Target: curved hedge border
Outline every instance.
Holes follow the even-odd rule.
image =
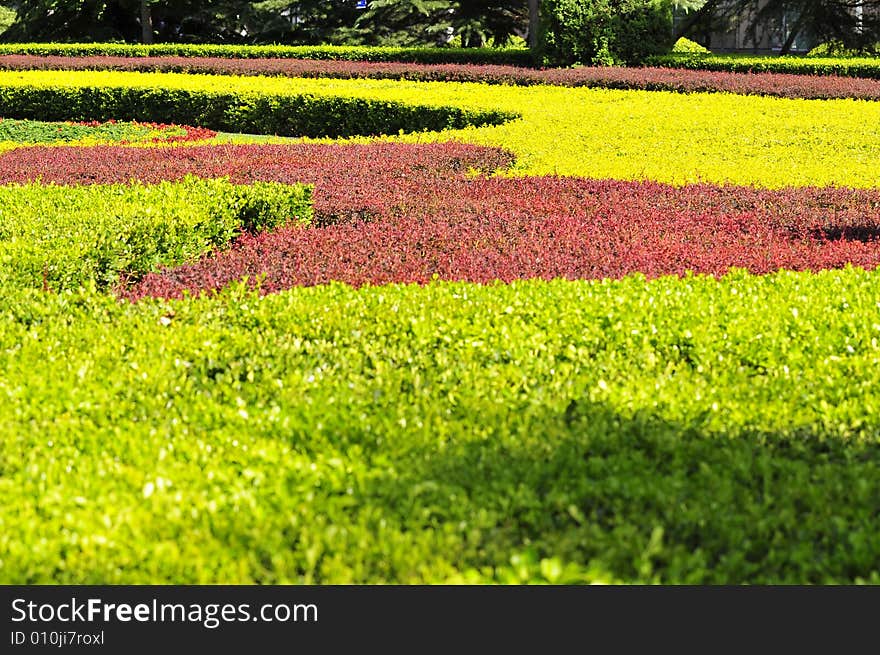
[[[223,93],[202,90],[115,86],[37,86],[0,84],[0,115],[11,118],[48,120],[103,121],[113,119],[163,123],[182,123],[196,125],[219,131],[313,137],[343,137],[452,129],[499,124],[519,117],[513,114],[495,110],[472,110],[447,106],[435,107],[412,105],[398,102],[335,96],[319,96],[300,94]]]
[[[0,91],[5,87],[177,89],[168,98],[186,93],[237,94],[244,97],[306,96],[318,98],[356,98],[368,103],[398,103],[410,107],[401,111],[425,111],[414,107],[429,106],[446,113],[451,106],[495,124],[505,117],[522,117],[489,127],[404,134],[403,139],[419,142],[456,139],[484,145],[503,147],[516,155],[515,175],[555,174],[618,179],[649,179],[676,184],[699,182],[769,187],[837,185],[864,188],[880,187],[880,173],[876,165],[880,151],[880,103],[848,100],[806,101],[715,93],[686,96],[677,93],[583,89],[543,86],[529,88],[456,83],[430,83],[378,80],[331,80],[88,71],[0,72]],[[180,115],[176,122],[210,124]],[[284,134],[274,119],[266,131]],[[351,116],[352,122],[363,123],[368,116]],[[356,101],[332,100],[356,108]],[[385,129],[389,118],[379,115]],[[280,120],[288,118],[276,111]]]
[[[725,72],[748,73],[782,73],[806,75],[821,75],[880,79],[880,58],[808,58],[729,55],[672,54],[652,57],[646,61],[646,65],[664,67]]]
[[[0,54],[60,55],[73,57],[103,55],[134,57],[148,56],[215,57],[241,59],[260,58],[310,59],[384,62],[437,63],[504,64],[529,67],[532,63],[530,50],[519,48],[433,48],[377,47],[351,46],[292,46],[276,45],[254,46],[203,44],[156,44],[152,45],[134,44],[88,43],[33,43],[29,44],[0,44]]]
[[[105,290],[122,283],[131,283],[161,265],[180,265],[210,251],[225,247],[241,233],[269,230],[288,224],[307,225],[312,216],[310,187],[261,181],[245,185],[233,185],[228,179],[202,180],[189,176],[180,181],[145,185],[139,183],[66,187],[33,183],[0,187],[0,206],[4,207],[0,231],[0,278],[3,288],[33,288],[56,292],[84,287]]]

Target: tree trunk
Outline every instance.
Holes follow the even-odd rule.
[[[803,12],[798,18],[791,30],[786,40],[780,50],[780,56],[787,55],[793,45],[796,38],[806,22],[806,12]]]
[[[528,45],[532,50],[536,49],[538,45],[539,17],[539,10],[540,0],[529,0],[529,17],[528,40]]]
[[[147,44],[151,44],[154,42],[153,35],[153,27],[152,18],[149,0],[140,0],[140,1],[142,36],[142,43]]]
[[[463,44],[464,47],[469,48],[479,48],[485,45],[481,34],[474,30],[469,32]]]

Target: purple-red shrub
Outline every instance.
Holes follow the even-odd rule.
[[[245,276],[262,279],[260,289],[268,293],[295,286],[341,281],[354,285],[406,282],[425,283],[434,278],[485,282],[532,278],[617,278],[637,271],[651,277],[692,272],[722,275],[735,265],[759,274],[781,269],[810,270],[840,267],[848,263],[871,269],[880,263],[880,192],[821,189],[766,191],[737,187],[696,186],[675,188],[659,184],[551,178],[436,180],[420,206],[390,206],[388,214],[369,223],[332,225],[311,229],[293,228],[242,238],[230,250],[175,269],[149,275],[125,295],[133,300],[148,295],[165,297],[216,289]]]
[[[797,98],[833,98],[880,99],[880,80],[831,76],[766,73],[737,73],[665,68],[584,67],[573,69],[549,69],[543,70],[500,65],[424,64],[283,59],[243,59],[176,57],[123,57],[103,56],[81,57],[2,55],[0,59],[0,69],[106,70],[184,72],[191,73],[309,77],[403,79],[409,80],[479,82],[493,84],[532,85],[541,84],[685,92],[724,92]]]

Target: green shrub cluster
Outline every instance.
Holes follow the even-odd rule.
[[[577,64],[592,65],[639,64],[650,56],[668,52],[673,45],[671,4],[663,0],[544,0],[541,5],[542,25],[539,54],[544,64],[558,66]]]
[[[424,47],[330,46],[241,45],[195,44],[155,44],[151,45],[111,43],[0,43],[0,54],[17,54],[75,56],[121,56],[126,57],[157,56],[244,58],[272,58],[421,63],[426,64],[458,63],[463,64],[492,64],[528,66],[532,61],[530,51],[525,48],[458,48]]]
[[[393,134],[404,132],[437,131],[503,123],[517,115],[492,109],[481,110],[447,106],[433,106],[341,96],[326,96],[290,91],[285,93],[225,92],[191,88],[135,87],[118,85],[106,86],[29,85],[25,83],[0,85],[0,115],[18,119],[97,121],[116,119],[196,125],[219,131],[287,136],[328,137]]]
[[[677,68],[745,73],[752,72],[782,73],[812,75],[831,75],[880,79],[880,57],[781,57],[732,54],[702,54],[698,53],[684,54],[677,53],[649,57],[646,61],[647,65]]]
[[[832,41],[817,45],[804,56],[809,57],[819,57],[826,58],[830,57],[841,58],[863,58],[867,55],[880,55],[880,42],[874,45],[873,49],[866,51],[855,50],[846,48],[841,41]]]
[[[696,53],[707,54],[711,51],[700,44],[684,37],[680,37],[673,46],[671,52],[680,54],[691,53]]]
[[[537,281],[485,286],[457,283],[353,289],[342,285],[302,288],[261,298],[234,287],[217,298],[129,305],[93,292],[49,294],[3,285],[0,306],[0,582],[109,583],[604,581],[683,583],[783,583],[880,582],[876,513],[880,503],[880,305],[877,294],[879,272],[850,269],[813,274],[783,272],[761,278],[737,272],[723,278],[631,278],[606,282]]]
[[[212,249],[223,247],[243,231],[269,229],[290,221],[308,223],[311,217],[310,191],[308,187],[266,183],[234,185],[225,180],[188,179],[157,184],[103,185],[72,187],[36,184],[0,186],[0,284],[4,288],[40,288],[55,292],[80,288],[108,289],[121,282],[134,280],[161,265],[172,265],[191,260]]]

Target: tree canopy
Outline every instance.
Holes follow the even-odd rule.
[[[2,36],[7,41],[141,41],[271,43],[356,43],[422,44],[445,43],[458,36],[463,46],[479,46],[491,41],[502,45],[513,35],[527,33],[529,16],[527,0],[508,2],[497,0],[374,0],[365,8],[359,7],[357,0],[297,0],[29,0],[4,4],[17,13],[16,20]]]

